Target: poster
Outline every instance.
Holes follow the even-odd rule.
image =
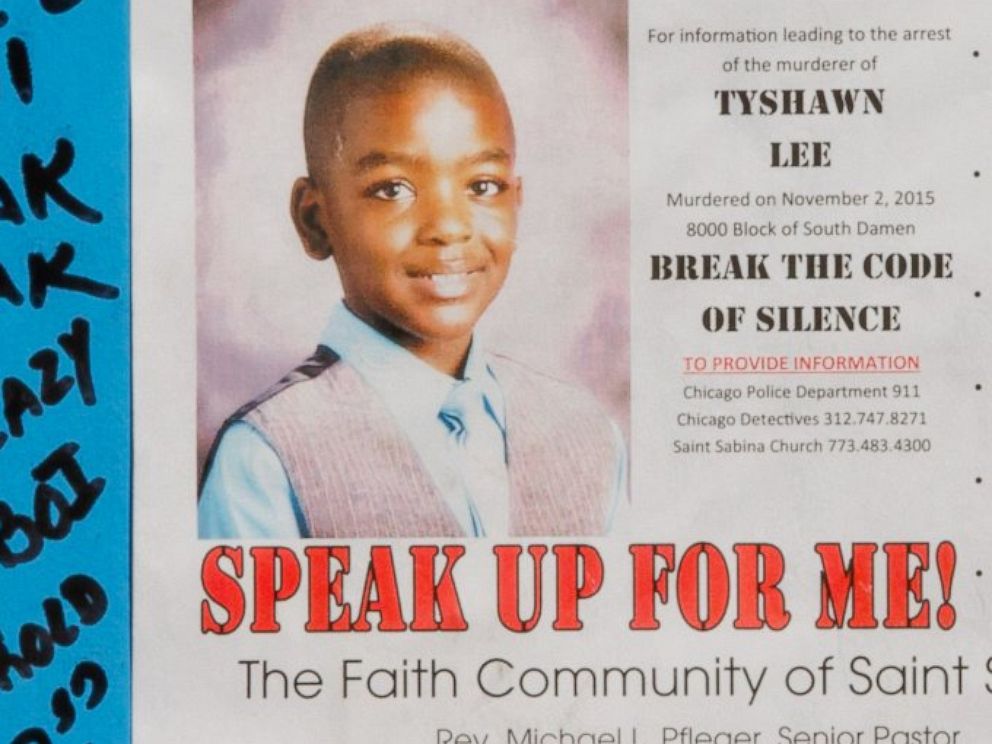
[[[7,66],[0,85],[16,136],[3,151],[0,225],[10,248],[0,259],[0,306],[6,314],[4,466],[0,631],[0,740],[173,742],[400,741],[451,744],[983,744],[991,734],[992,644],[988,570],[989,272],[990,11],[980,1],[691,3],[672,0],[371,3],[361,7],[323,0],[108,4],[50,1],[0,15]],[[343,294],[351,313],[406,348],[456,327],[554,384],[493,366],[507,409],[497,422],[509,455],[507,509],[461,504],[438,475],[441,450],[354,401],[361,385],[306,411],[304,434],[276,415],[287,394],[270,386],[313,354]],[[263,503],[264,536],[204,517],[211,475],[230,462],[214,441],[248,422],[264,435],[294,491]],[[330,44],[358,31],[361,48],[404,33],[446,39],[445,53],[383,78],[350,78],[327,126],[305,126],[310,76]],[[375,175],[346,210],[319,180],[371,140],[357,176]],[[335,433],[345,420],[379,440],[407,442],[399,475]],[[27,196],[24,155],[48,164],[47,213]],[[401,508],[383,495],[399,483],[411,502],[437,486],[443,535],[421,506]],[[529,479],[554,479],[535,516],[517,503],[523,460]],[[383,280],[413,215],[425,215],[399,268],[413,293]],[[292,380],[296,390],[341,370],[342,360],[318,354]],[[63,514],[84,514],[32,557],[32,535]],[[63,467],[64,483],[38,463],[63,443],[83,473]],[[425,397],[430,380],[413,375],[390,382],[409,402]],[[350,477],[348,494],[313,500],[307,484]],[[80,373],[80,323],[90,328],[91,374]],[[75,160],[54,178],[60,139],[73,142]],[[540,417],[542,447],[513,449]],[[30,264],[55,266],[41,296]],[[434,311],[467,305],[468,320]],[[31,101],[20,58],[30,55]],[[66,69],[102,71],[62,80]]]

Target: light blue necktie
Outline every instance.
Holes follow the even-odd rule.
[[[478,536],[505,536],[508,532],[508,480],[506,467],[504,434],[494,417],[480,386],[474,380],[465,380],[455,384],[440,410],[439,417],[448,429],[449,443],[454,469],[460,477],[474,532]]]

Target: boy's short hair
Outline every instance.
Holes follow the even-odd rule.
[[[405,25],[383,24],[356,31],[343,36],[325,51],[311,78],[304,112],[304,142],[307,168],[312,179],[319,171],[318,163],[327,153],[329,123],[335,139],[347,106],[357,96],[393,90],[399,84],[414,78],[454,79],[482,87],[502,100],[503,93],[495,75],[481,54],[464,40],[448,32],[420,25]]]

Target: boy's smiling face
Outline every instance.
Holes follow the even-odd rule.
[[[510,116],[502,96],[487,87],[456,79],[420,77],[408,78],[400,85],[356,95],[345,107],[338,123],[328,121],[320,166],[311,178],[298,179],[293,196],[293,216],[308,252],[319,259],[332,254],[339,270],[347,305],[357,315],[434,366],[454,373],[463,360],[476,322],[500,290],[507,274],[514,246],[521,187],[514,170],[514,137]]]

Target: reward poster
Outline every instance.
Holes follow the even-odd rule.
[[[0,742],[407,742],[429,744],[984,744],[992,735],[992,624],[989,581],[989,232],[990,10],[981,2],[485,2],[219,0],[188,3],[27,0],[0,6],[0,98],[6,135],[0,150],[0,310],[3,314],[0,534]]]

